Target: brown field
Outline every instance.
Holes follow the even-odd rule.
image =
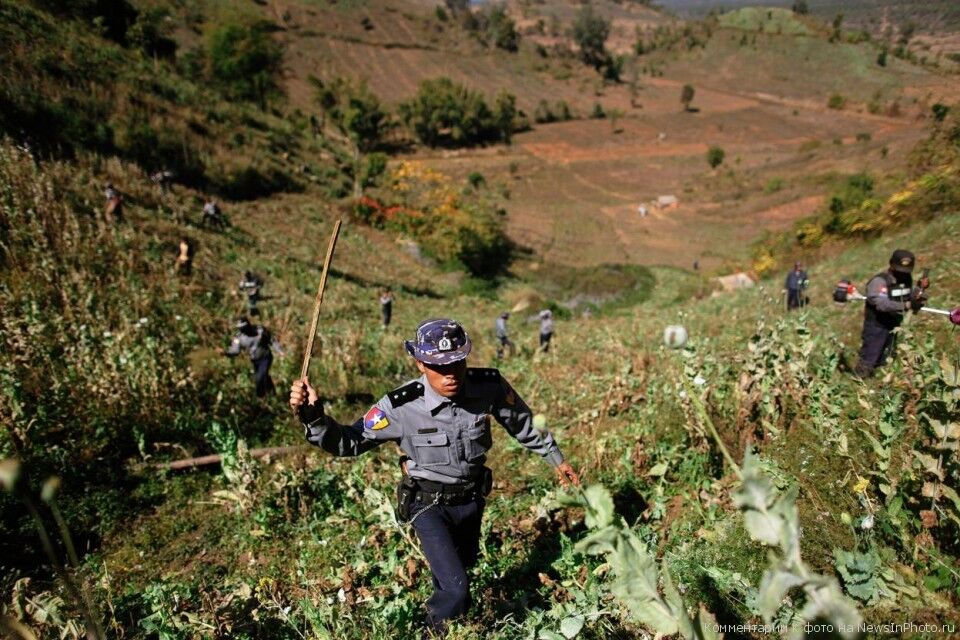
[[[516,138],[512,148],[417,154],[418,158],[461,177],[478,169],[492,182],[502,182],[509,190],[509,231],[518,242],[533,249],[543,260],[578,265],[618,262],[689,267],[696,258],[708,270],[742,266],[748,262],[749,243],[764,232],[788,229],[796,220],[815,213],[829,187],[814,178],[825,174],[896,168],[924,128],[913,118],[890,118],[847,112],[829,111],[815,104],[746,97],[705,90],[700,113],[681,113],[673,103],[677,92],[670,82],[656,82],[646,97],[659,94],[660,99],[638,114],[619,120],[615,133],[610,120],[585,120],[541,126]],[[726,151],[725,163],[715,172],[708,167],[704,154],[710,145],[718,145]],[[678,196],[680,207],[661,211],[649,202],[666,193]],[[776,176],[784,186],[768,194],[763,187]],[[648,202],[649,215],[642,219],[637,212],[640,202]],[[880,156],[883,146],[889,148],[886,160]]]
[[[575,265],[621,262],[689,267],[696,258],[706,270],[738,268],[749,263],[749,243],[765,232],[788,229],[795,221],[816,212],[830,188],[830,176],[863,170],[879,173],[902,169],[905,154],[922,135],[930,103],[960,99],[960,85],[953,76],[891,58],[886,68],[877,66],[875,46],[829,43],[822,37],[751,34],[735,29],[717,29],[704,47],[655,52],[630,61],[623,77],[639,70],[637,96],[632,102],[627,83],[604,85],[595,72],[575,60],[537,55],[532,43],[565,42],[565,31],[579,5],[554,2],[543,5],[510,5],[525,40],[517,54],[486,48],[452,22],[438,22],[432,3],[397,0],[336,5],[302,1],[284,6],[288,94],[296,106],[313,110],[309,77],[365,76],[372,90],[389,104],[411,97],[422,80],[446,75],[490,96],[504,89],[516,95],[519,107],[531,115],[539,100],[564,101],[583,119],[599,104],[617,119],[585,119],[540,126],[516,136],[511,146],[452,151],[419,150],[411,156],[460,177],[481,170],[489,184],[507,192],[510,236],[545,260]],[[675,23],[673,19],[641,6],[598,4],[600,12],[613,20],[612,49],[627,51],[635,29]],[[639,218],[638,205],[668,194],[677,195],[681,206]],[[727,158],[719,168],[711,171],[704,156],[711,145],[723,147]],[[682,85],[689,83],[696,89],[692,112],[683,112],[679,100]],[[847,100],[844,110],[828,109],[827,99],[836,92]],[[540,34],[539,19],[554,26]]]

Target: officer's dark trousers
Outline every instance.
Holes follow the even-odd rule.
[[[433,629],[444,630],[446,621],[465,613],[470,605],[470,584],[467,570],[475,564],[478,555],[481,521],[485,500],[479,499],[466,505],[452,506],[434,505],[415,519],[413,525],[431,569],[434,592],[427,602],[427,622]],[[416,502],[411,511],[415,515],[424,507]]]
[[[801,293],[799,289],[787,289],[787,300],[788,308],[791,309],[797,308],[801,306]]]
[[[382,316],[383,326],[386,327],[390,325],[392,314],[392,305],[388,304],[384,305],[381,305]]]
[[[552,338],[552,333],[541,333],[539,337],[539,341],[540,349],[544,352],[548,352],[550,347],[550,342]]]
[[[868,377],[873,374],[874,369],[883,365],[893,346],[895,337],[892,330],[877,323],[865,322],[862,331],[862,342],[859,359],[855,372],[862,377]]]
[[[257,397],[262,397],[274,390],[274,384],[269,374],[269,370],[272,363],[272,354],[265,357],[252,360],[254,371],[254,375],[256,387],[256,393]]]
[[[496,358],[500,359],[504,356],[505,350],[509,350],[511,357],[515,354],[515,344],[506,336],[498,336],[498,340],[499,344],[496,353]]]

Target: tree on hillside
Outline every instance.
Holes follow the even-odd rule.
[[[382,153],[370,153],[379,146],[392,126],[388,112],[384,110],[379,100],[369,89],[365,80],[356,81],[338,77],[328,83],[311,76],[310,80],[315,89],[316,101],[323,111],[325,120],[329,119],[343,136],[349,140],[353,153],[353,165],[348,173],[353,180],[354,198],[361,198],[364,187],[372,185],[385,169],[386,159]]]
[[[493,120],[495,129],[499,132],[503,141],[508,144],[510,143],[512,134],[515,129],[518,112],[516,105],[516,97],[505,90],[501,90],[495,98],[493,112]]]
[[[379,99],[370,90],[365,80],[356,81],[339,77],[327,82],[312,76],[310,80],[314,87],[316,102],[323,111],[325,119],[329,119],[337,129],[364,153],[370,152],[382,143],[384,137],[392,127],[388,113],[383,107]]]
[[[479,13],[478,17],[479,27],[484,33],[486,42],[496,47],[511,52],[518,51],[520,37],[514,22],[507,13],[504,5],[496,4]]]
[[[610,22],[595,13],[591,5],[585,5],[577,14],[573,26],[573,37],[580,50],[580,57],[582,61],[593,66],[598,70],[607,63],[609,57],[605,48],[605,44],[610,32]]]
[[[708,148],[706,156],[708,163],[712,169],[717,168],[722,163],[725,158],[725,151],[720,147],[715,145]]]
[[[685,111],[690,111],[690,105],[693,99],[695,94],[695,90],[693,86],[689,84],[685,84],[682,89],[680,99],[682,104]]]
[[[172,37],[174,26],[168,9],[161,7],[153,7],[141,12],[132,26],[127,30],[127,39],[130,44],[138,48],[146,55],[153,58],[174,59],[177,45]]]
[[[514,119],[516,115],[515,98],[505,91],[498,95],[495,108],[491,109],[479,92],[473,91],[445,77],[423,80],[415,97],[400,104],[399,109],[401,117],[422,143],[431,147],[444,146],[465,146],[489,142],[508,141],[514,129]]]
[[[221,86],[228,96],[235,99],[254,101],[264,110],[270,99],[281,94],[277,79],[282,67],[283,47],[270,36],[274,26],[262,21],[251,24],[227,23],[210,32],[207,43],[208,78]]]
[[[809,8],[807,2],[804,0],[796,0],[792,6],[792,11],[799,15],[807,15],[809,12]]]
[[[833,42],[840,41],[842,37],[842,27],[844,16],[842,12],[838,12],[835,17],[832,23],[833,30],[831,35],[828,41]]]

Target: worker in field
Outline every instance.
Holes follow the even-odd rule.
[[[915,255],[909,251],[898,248],[891,256],[888,269],[873,276],[867,283],[864,321],[862,331],[862,340],[858,363],[855,369],[857,375],[864,378],[872,376],[876,368],[884,364],[894,345],[894,330],[902,323],[905,312],[909,310],[919,311],[927,300],[924,291],[929,287],[929,281],[925,276],[913,287],[912,273],[915,263]]]
[[[507,312],[502,312],[495,321],[495,335],[497,342],[496,360],[502,359],[506,350],[509,350],[511,357],[515,354],[515,344],[510,340],[508,332],[507,323],[510,314]]]
[[[261,299],[260,292],[264,284],[263,280],[257,275],[251,271],[245,271],[243,278],[239,281],[238,288],[239,293],[246,297],[248,315],[255,316],[259,315],[258,303]]]
[[[206,201],[202,209],[202,225],[222,229],[227,226],[217,200],[211,198]]]
[[[413,357],[421,376],[384,395],[366,414],[347,426],[326,416],[316,390],[306,378],[293,383],[289,402],[304,426],[307,441],[336,456],[356,456],[388,442],[394,442],[406,453],[401,460],[402,480],[398,489],[397,516],[413,526],[432,573],[433,593],[426,603],[428,629],[442,635],[449,621],[467,612],[471,603],[469,569],[478,557],[482,513],[492,485],[492,471],[484,466],[492,441],[492,420],[496,420],[525,448],[542,456],[554,469],[560,483],[579,485],[579,475],[564,458],[551,434],[534,429],[531,409],[496,369],[469,368],[466,360],[473,344],[460,324],[450,319],[433,319],[420,324],[413,340],[405,341],[405,349]]]
[[[554,324],[552,311],[548,309],[544,309],[539,314],[540,323],[539,338],[539,349],[546,354],[549,350],[554,331]]]
[[[787,300],[787,306],[788,310],[805,306],[807,304],[806,291],[809,285],[809,280],[806,271],[802,268],[802,264],[799,261],[794,263],[794,268],[788,273],[785,283],[785,288]]]
[[[186,237],[182,237],[179,242],[178,247],[178,253],[175,264],[177,275],[181,277],[189,277],[192,273],[192,265],[195,251],[193,243]]]
[[[240,317],[236,324],[236,333],[227,349],[221,349],[222,354],[232,358],[246,352],[250,359],[254,372],[255,390],[257,397],[263,397],[275,389],[270,373],[274,352],[284,356],[284,352],[280,344],[264,326],[252,324],[246,317]]]
[[[106,203],[104,211],[104,217],[107,223],[122,222],[124,215],[123,198],[119,192],[112,183],[107,183],[104,190],[104,195],[106,199]]]
[[[385,287],[381,292],[379,297],[382,319],[382,324],[384,328],[388,327],[392,318],[393,295],[390,287]]]

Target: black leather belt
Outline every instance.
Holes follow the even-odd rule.
[[[483,495],[480,484],[472,481],[464,483],[448,484],[418,479],[414,479],[417,489],[417,500],[423,503],[433,503],[452,506],[467,504],[475,500]]]

